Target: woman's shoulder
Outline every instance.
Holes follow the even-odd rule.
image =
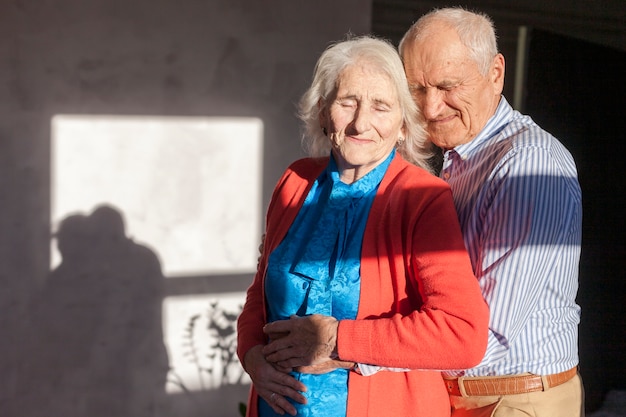
[[[282,174],[276,185],[274,193],[293,192],[294,187],[297,189],[308,186],[318,177],[328,164],[329,158],[304,158],[291,162]]]
[[[321,167],[322,169],[325,168],[329,161],[329,157],[314,158],[310,157],[303,157],[305,158],[298,159],[290,163],[289,168],[292,169],[313,169]]]
[[[316,178],[326,167],[328,165],[329,159],[328,157],[322,158],[312,158],[308,157],[306,158],[298,159],[290,164],[285,171],[284,177],[294,174],[302,178]]]

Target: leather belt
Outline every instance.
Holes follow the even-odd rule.
[[[510,395],[541,391],[560,385],[568,381],[577,374],[579,368],[576,367],[560,373],[543,376],[532,374],[527,374],[511,376],[491,377],[462,377],[449,379],[443,378],[450,395],[467,397],[468,396],[487,396]]]

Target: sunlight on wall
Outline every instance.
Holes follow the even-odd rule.
[[[160,259],[163,275],[172,282],[185,282],[188,293],[165,294],[163,299],[156,300],[162,307],[162,328],[170,369],[165,389],[169,393],[187,393],[218,388],[223,385],[246,384],[250,382],[235,356],[236,321],[245,297],[244,288],[233,288],[233,292],[210,293],[210,279],[227,279],[229,274],[252,274],[256,267],[262,224],[261,208],[263,125],[260,119],[245,118],[56,115],[51,122],[51,225],[54,233],[62,221],[73,214],[89,215],[99,204],[107,204],[120,212],[124,220],[126,236],[152,250]],[[56,247],[56,239],[51,240],[51,270],[60,264],[61,259]]]
[[[120,210],[126,222],[127,234],[155,251],[161,260],[165,276],[202,275],[219,272],[246,272],[255,270],[261,228],[262,122],[254,118],[114,116],[58,115],[52,119],[52,185],[51,220],[54,229],[69,213],[88,212],[101,203],[111,204]],[[52,247],[52,268],[60,261],[56,248]]]
[[[167,297],[164,303],[165,338],[171,342],[167,344],[170,361],[170,371],[168,375],[167,392],[174,393],[212,389],[225,385],[250,383],[249,377],[243,370],[236,355],[236,318],[239,314],[244,300],[240,293],[221,293],[218,297],[201,295],[195,296]],[[182,324],[178,318],[187,318]]]

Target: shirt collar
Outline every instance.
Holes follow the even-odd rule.
[[[458,154],[461,159],[465,160],[477,150],[482,148],[484,144],[493,138],[509,123],[513,116],[513,109],[509,104],[505,97],[502,95],[495,113],[487,122],[485,126],[474,139],[467,143],[456,146],[453,150]],[[445,153],[448,154],[449,150]]]
[[[340,181],[340,178],[337,165],[334,156],[331,152],[330,160],[326,170],[326,177],[330,180],[334,187],[344,187],[356,198],[360,197],[374,189],[379,185],[396,153],[395,147],[386,159],[360,179],[351,184],[345,184]]]

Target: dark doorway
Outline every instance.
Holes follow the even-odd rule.
[[[530,114],[537,123],[560,139],[573,154],[577,164],[583,196],[583,244],[580,269],[580,283],[578,301],[582,308],[580,331],[581,372],[585,386],[587,411],[596,411],[609,389],[626,389],[623,374],[626,370],[626,248],[625,230],[626,194],[626,173],[624,160],[626,119],[624,52],[541,30],[532,30],[528,50],[524,113]]]

